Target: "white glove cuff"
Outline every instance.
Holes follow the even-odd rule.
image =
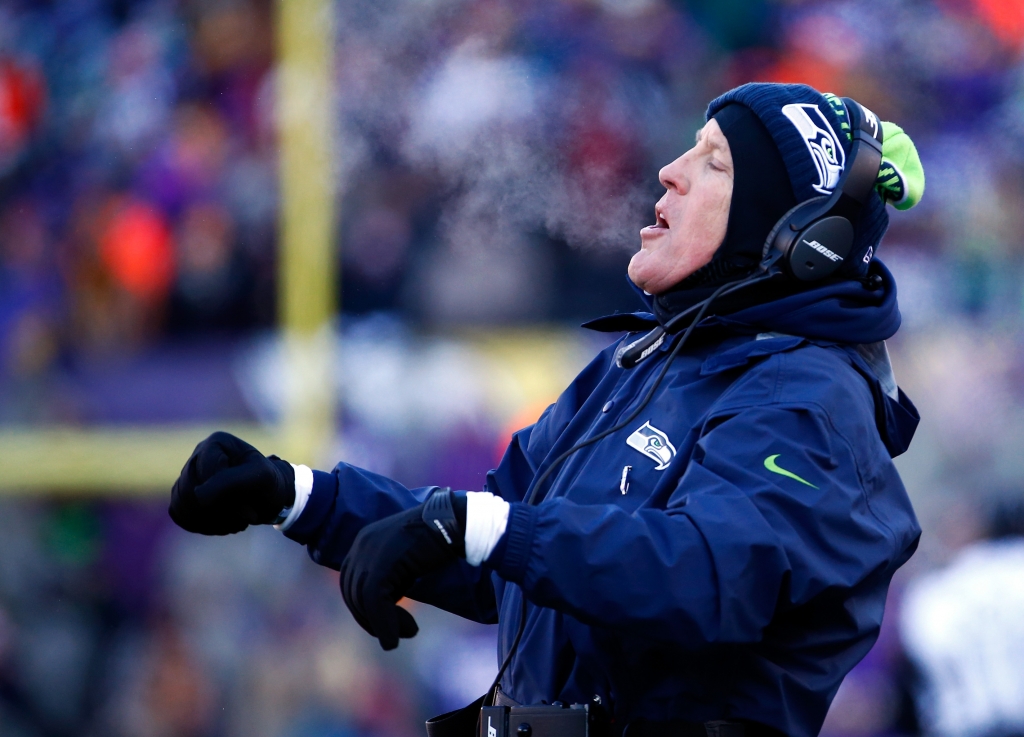
[[[295,482],[295,500],[285,519],[280,524],[274,525],[275,529],[284,532],[300,517],[307,503],[313,488],[313,474],[311,469],[304,465],[291,464],[294,470]]]
[[[487,559],[504,533],[507,525],[510,506],[505,500],[488,492],[467,492],[467,506],[465,540],[466,561],[474,566],[478,566]]]

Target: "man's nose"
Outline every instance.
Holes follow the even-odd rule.
[[[685,194],[688,190],[689,182],[685,172],[684,157],[681,157],[665,166],[659,172],[659,180],[666,189],[676,191],[680,194]]]

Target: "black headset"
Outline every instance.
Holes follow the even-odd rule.
[[[618,351],[616,361],[621,368],[631,368],[657,350],[669,336],[686,329],[639,404],[623,419],[611,427],[573,446],[556,457],[536,479],[526,497],[527,504],[534,505],[542,499],[543,484],[567,457],[632,423],[653,397],[665,377],[672,362],[715,300],[756,283],[761,283],[770,279],[789,278],[804,282],[818,281],[832,275],[849,255],[854,239],[854,219],[871,195],[880,166],[883,135],[878,119],[874,114],[850,98],[843,98],[854,135],[848,165],[832,194],[806,200],[787,212],[775,225],[766,240],[761,264],[753,275],[720,286],[711,296]],[[490,705],[502,678],[517,651],[523,634],[527,611],[527,600],[523,594],[516,635],[488,692],[484,705]]]
[[[850,98],[842,98],[852,132],[852,143],[847,166],[832,193],[801,202],[784,214],[766,237],[761,264],[753,274],[736,282],[657,327],[646,335],[620,349],[615,359],[621,368],[632,368],[659,348],[669,336],[678,332],[692,321],[697,311],[704,312],[711,301],[765,281],[786,278],[802,282],[815,282],[833,275],[848,256],[854,241],[854,221],[872,194],[881,163],[883,134],[877,115]]]

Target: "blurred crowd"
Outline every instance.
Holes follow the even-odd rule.
[[[1024,733],[1020,693],[1022,657],[989,658],[1003,678],[963,676],[987,693],[1001,683],[1003,696],[986,701],[933,682],[982,650],[1024,654],[1024,635],[994,613],[1024,581],[1018,526],[993,524],[994,512],[1024,490],[1024,219],[1024,9],[1009,0],[894,0],[887,3],[733,0],[349,0],[336,3],[335,77],[338,285],[343,327],[338,375],[348,458],[412,484],[439,482],[476,489],[512,425],[529,423],[551,387],[495,380],[511,354],[440,337],[475,328],[500,343],[527,324],[555,330],[534,370],[561,381],[598,346],[569,330],[582,319],[635,306],[624,270],[659,192],[657,170],[689,146],[710,98],[745,80],[797,81],[853,97],[904,128],[917,142],[929,179],[921,207],[895,215],[880,254],[897,276],[905,327],[890,344],[897,377],[925,416],[917,440],[899,466],[926,528],[921,550],[896,580],[880,643],[843,685],[825,728],[830,735],[942,734],[951,737]],[[0,3],[0,427],[274,419],[277,251],[274,7],[264,0],[67,0]],[[421,636],[384,657],[347,617],[331,573],[312,565],[298,548],[269,529],[221,541],[192,538],[171,527],[162,501],[22,500],[0,506],[0,737],[416,735],[421,718],[472,701],[494,674],[494,633],[421,607]],[[992,603],[941,621],[931,614],[958,600],[963,581],[991,581]],[[1004,637],[965,636],[962,621],[1005,625]]]

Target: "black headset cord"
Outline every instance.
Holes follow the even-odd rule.
[[[728,288],[751,280],[751,276],[724,284],[708,297],[669,355],[662,369],[639,405],[624,419],[612,427],[592,437],[578,443],[555,458],[538,478],[526,502],[531,506],[539,501],[538,494],[543,484],[555,469],[569,456],[579,450],[600,440],[632,423],[648,404],[661,384],[675,358],[681,351],[694,329],[701,320],[715,299]],[[492,705],[501,679],[517,650],[524,631],[527,608],[527,599],[523,591],[522,603],[517,631],[512,644],[496,676],[487,693]]]

